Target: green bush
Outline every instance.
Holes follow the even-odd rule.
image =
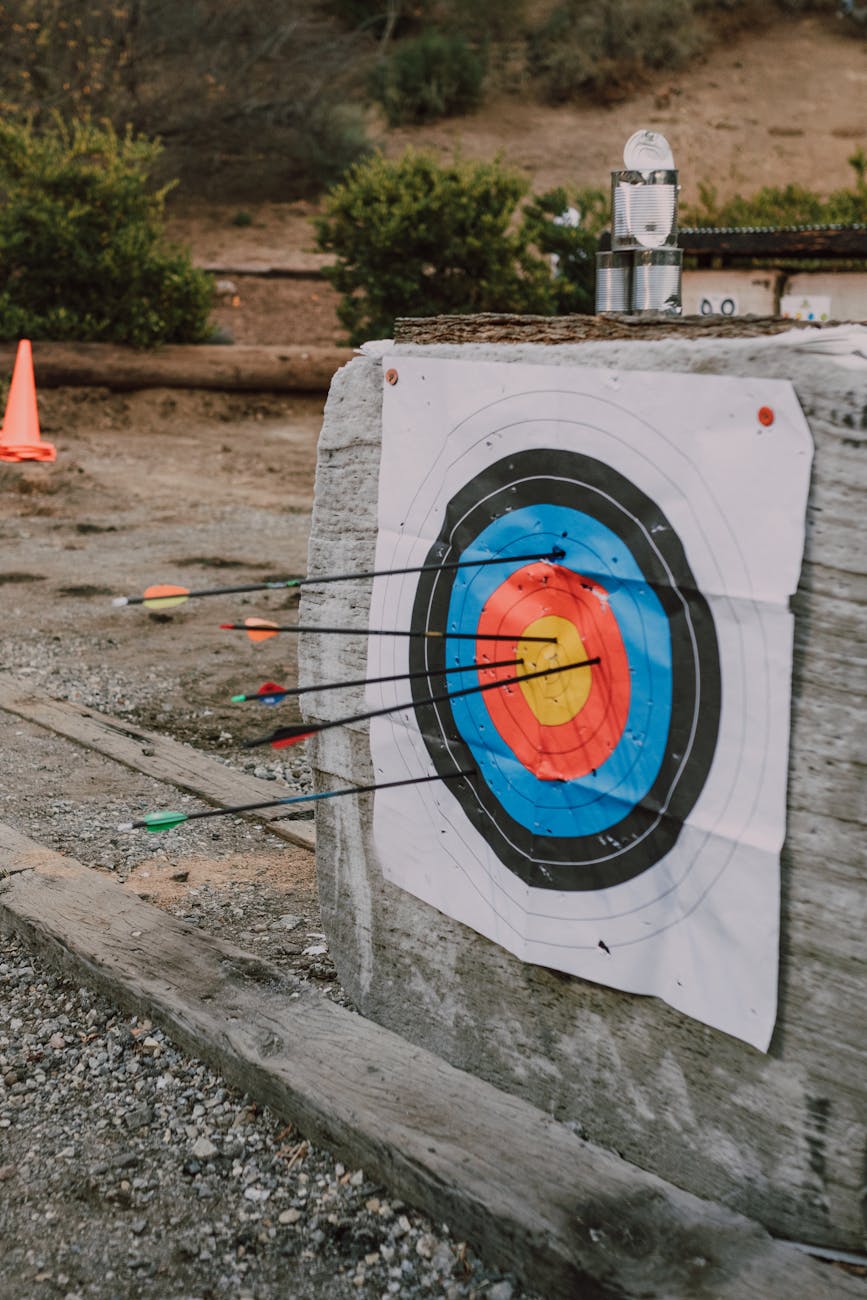
[[[384,110],[390,126],[411,123],[421,123],[469,111],[480,103],[485,72],[485,59],[460,35],[428,29],[416,38],[404,41],[374,67],[371,79],[371,93]]]
[[[707,39],[704,25],[696,14],[692,0],[602,0],[588,5],[587,0],[563,0],[528,37],[527,70],[536,78],[543,96],[550,103],[561,103],[585,92],[605,97],[635,88],[635,80],[648,71],[680,67],[703,48]]]
[[[766,226],[773,227],[814,224],[850,224],[867,223],[867,155],[860,147],[848,160],[855,173],[855,182],[852,188],[842,188],[831,193],[827,199],[799,185],[791,184],[785,187],[765,187],[748,197],[737,195],[727,201],[719,201],[714,186],[703,184],[699,186],[700,199],[697,205],[682,208],[679,223],[684,226]]]
[[[552,287],[553,307],[557,314],[593,313],[595,309],[596,254],[600,232],[610,224],[610,197],[608,192],[596,189],[582,189],[571,203],[565,189],[557,188],[537,197],[524,209],[524,231],[534,246],[551,259],[554,276]],[[578,213],[580,224],[574,225],[565,223],[562,216],[570,207]]]
[[[325,273],[343,298],[338,311],[352,343],[392,334],[394,319],[402,315],[429,316],[442,313],[501,312],[551,312],[553,299],[549,262],[530,249],[530,232],[513,218],[528,186],[523,177],[499,164],[458,161],[443,167],[432,157],[409,150],[395,162],[376,156],[354,166],[326,198],[324,216],[316,221],[318,246],[338,259]]]
[[[128,131],[121,137],[109,126],[82,119],[65,125],[59,118],[38,132],[30,122],[0,121],[0,338],[113,341],[145,347],[164,342],[198,342],[208,337],[212,279],[192,266],[188,254],[163,243],[163,206],[168,187],[154,190],[148,178],[161,150],[159,144]]]

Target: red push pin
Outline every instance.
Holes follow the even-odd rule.
[[[768,427],[774,423],[775,415],[773,409],[767,406],[761,406],[758,412],[758,420],[763,426]]]

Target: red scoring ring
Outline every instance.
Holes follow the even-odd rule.
[[[552,726],[540,723],[527,702],[519,685],[484,692],[482,696],[497,732],[523,766],[541,780],[576,779],[600,767],[618,745],[628,717],[630,700],[630,677],[627,653],[605,589],[590,579],[559,566],[535,562],[516,571],[493,592],[483,608],[477,629],[479,634],[514,635],[514,649],[530,624],[547,615],[556,615],[574,623],[590,659],[599,656],[600,663],[591,667],[591,690],[582,709],[568,722]],[[481,669],[481,683],[513,678],[516,670],[512,667]],[[475,654],[479,662],[491,657],[491,642],[478,640]]]

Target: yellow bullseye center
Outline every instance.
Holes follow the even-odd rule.
[[[556,637],[556,644],[519,639],[517,643],[517,657],[523,661],[516,670],[521,690],[529,707],[541,725],[554,726],[569,722],[584,707],[592,686],[592,667],[573,668],[525,681],[519,680],[526,675],[568,664],[580,663],[589,657],[577,628],[572,622],[558,615],[548,615],[535,620],[524,629],[524,637]]]

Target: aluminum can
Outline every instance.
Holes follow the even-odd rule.
[[[632,254],[619,252],[598,252],[596,256],[596,313],[627,313],[631,312],[632,296]]]
[[[645,250],[633,254],[632,312],[661,312],[678,316],[682,311],[682,300],[681,291],[683,251],[677,247],[655,250]]]
[[[612,185],[612,213],[613,217],[612,250],[653,249],[675,246],[677,241],[678,172],[674,170],[635,171],[619,170],[611,173]]]

